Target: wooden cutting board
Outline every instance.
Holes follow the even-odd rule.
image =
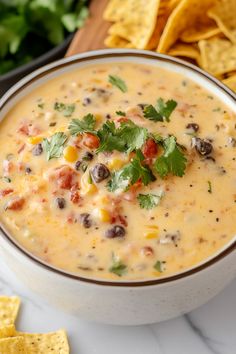
[[[66,54],[66,56],[69,56],[87,51],[105,48],[104,41],[107,34],[108,29],[111,24],[103,19],[103,13],[107,4],[109,0],[92,0],[89,7],[90,15],[83,28],[77,31],[74,37]]]

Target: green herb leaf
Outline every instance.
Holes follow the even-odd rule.
[[[122,111],[116,111],[116,114],[119,116],[126,116],[126,113]]]
[[[173,100],[169,100],[165,102],[164,101],[162,98],[160,98],[157,100],[157,104],[156,106],[158,111],[162,117],[164,117],[167,122],[171,121],[169,119],[169,118],[172,112],[173,112],[177,105],[177,102]]]
[[[62,132],[56,132],[50,139],[43,139],[42,145],[43,143],[43,149],[46,151],[47,155],[47,159],[48,161],[53,158],[59,158],[62,154],[65,142],[67,141],[67,136]]]
[[[37,108],[43,109],[44,107],[44,103],[42,102],[40,104],[39,102],[37,106],[39,107]]]
[[[119,77],[114,75],[109,75],[109,83],[110,83],[114,86],[115,86],[120,89],[123,93],[127,92],[127,86],[125,82]]]
[[[71,117],[71,116],[73,113],[75,109],[75,104],[65,104],[61,102],[55,102],[54,107],[55,110],[59,112],[62,112],[65,117]]]
[[[156,107],[152,106],[154,105],[146,105],[143,111],[144,113],[144,117],[149,119],[150,120],[155,121],[159,121],[163,122],[164,120],[168,122],[171,120],[169,119],[172,112],[173,112],[177,105],[177,102],[173,100],[169,100],[165,102],[164,101],[161,97],[157,101]]]
[[[120,261],[119,259],[114,256],[114,254],[113,253],[112,258],[113,262],[110,268],[109,267],[109,272],[113,273],[120,277],[120,276],[124,275],[127,271],[127,266]]]
[[[9,177],[3,176],[5,177],[2,177],[5,182],[7,183],[11,183],[11,179]]]
[[[154,267],[158,272],[162,273],[164,270],[164,266],[166,262],[164,261],[159,261],[159,260],[154,264]]]
[[[138,150],[136,155],[131,161],[131,162],[126,165],[121,169],[117,171],[112,173],[111,178],[107,185],[109,192],[113,192],[117,190],[128,190],[130,186],[136,183],[140,179],[144,185],[148,185],[148,184],[156,179],[151,170],[148,166],[142,165],[142,162],[144,158],[141,151]]]
[[[100,144],[98,150],[97,148],[97,153],[100,152],[104,151],[111,152],[115,150],[122,152],[126,151],[125,141],[121,140],[117,133],[117,130],[113,121],[107,121],[97,133],[100,140]]]
[[[159,112],[157,111],[153,105],[149,105],[145,106],[145,107],[143,111],[144,113],[144,117],[150,119],[148,120],[157,121],[163,122],[164,119],[163,118]]]
[[[187,161],[187,160],[183,152],[183,148],[178,144],[177,145],[176,138],[173,136],[167,137],[169,138],[164,139],[163,146],[164,150],[164,154],[155,160],[154,167],[156,171],[160,176],[162,178],[166,176],[170,173],[171,173],[176,176],[182,177],[184,175],[186,167]]]
[[[82,118],[82,120],[77,119],[73,119],[70,123],[68,127],[69,130],[71,135],[75,136],[79,135],[77,134],[88,133],[97,134],[95,130],[94,130],[96,122],[96,121],[95,117],[91,114],[90,113],[88,114]]]
[[[208,193],[212,194],[210,193],[212,193],[212,185],[211,181],[207,181],[208,185]]]
[[[108,121],[104,124],[102,128],[98,131],[98,135],[100,139],[100,145],[97,152],[106,151],[113,151],[115,150],[128,153],[141,148],[147,139],[148,133],[147,129],[142,127],[138,126],[130,120],[126,122],[121,123],[120,127],[116,129],[114,122]]]
[[[162,197],[163,197],[163,193],[158,194],[160,195],[154,194],[139,194],[137,198],[139,202],[141,208],[146,209],[148,210],[153,208],[159,205],[160,202]]]

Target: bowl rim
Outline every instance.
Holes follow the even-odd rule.
[[[236,94],[220,81],[198,67],[183,60],[166,55],[145,50],[127,49],[103,49],[101,50],[91,51],[58,60],[44,66],[34,71],[19,81],[6,92],[0,100],[0,110],[14,97],[23,89],[38,79],[66,66],[79,62],[104,58],[115,57],[119,60],[119,57],[127,57],[134,56],[149,59],[154,59],[167,62],[181,66],[200,75],[208,80],[222,90],[236,102]],[[42,260],[25,249],[14,239],[0,222],[0,239],[4,238],[13,248],[38,266],[55,274],[74,280],[86,283],[90,283],[98,285],[118,287],[142,287],[170,283],[193,275],[207,268],[221,260],[236,250],[236,240],[231,242],[215,255],[195,266],[180,273],[178,273],[162,278],[142,280],[127,280],[127,281],[99,279],[88,278],[68,272],[47,263]]]

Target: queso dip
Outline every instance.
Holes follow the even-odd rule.
[[[127,62],[100,64],[78,69],[60,76],[37,88],[15,105],[0,124],[0,219],[4,226],[24,248],[44,261],[60,269],[90,278],[117,279],[147,279],[174,274],[197,265],[224,247],[235,236],[236,228],[233,216],[236,212],[236,116],[216,97],[189,79],[166,69]]]

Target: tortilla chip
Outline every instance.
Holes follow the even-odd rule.
[[[236,74],[233,75],[223,80],[223,83],[226,85],[232,90],[236,92]]]
[[[8,326],[0,327],[0,339],[8,337],[12,337],[15,336],[15,326],[13,325],[6,325]]]
[[[220,29],[225,35],[228,38],[234,43],[236,44],[236,0],[222,0],[216,4],[213,8],[208,11],[208,16],[215,20]]]
[[[152,35],[145,49],[152,50],[156,50],[157,46],[159,42],[169,16],[175,7],[176,7],[180,0],[160,0],[160,2],[156,24],[156,26]]]
[[[14,297],[0,296],[0,326],[11,325],[9,324],[14,324],[15,320],[17,316],[20,304],[20,300],[18,297]]]
[[[200,40],[207,39],[221,33],[221,31],[212,20],[212,23],[209,22],[208,24],[202,24],[200,23],[195,26],[197,27],[187,29],[181,34],[180,39],[184,42],[188,43],[197,42]]]
[[[174,10],[168,19],[167,23],[160,40],[157,50],[162,53],[166,53],[169,49],[177,40],[184,31],[189,28],[194,28],[200,22],[204,24],[209,23],[209,19],[207,15],[207,11],[216,3],[216,0],[206,0],[202,1],[196,0],[182,0]]]
[[[24,339],[22,336],[18,336],[16,337],[12,337],[8,338],[0,339],[0,354],[27,354],[29,353],[25,350]]]
[[[199,41],[199,45],[201,56],[201,61],[203,69],[204,69],[214,75],[220,75],[231,71],[236,70],[236,44],[232,44],[231,42],[226,39],[216,38],[211,39]]]
[[[107,37],[104,42],[105,45],[110,48],[132,48],[132,44],[126,40],[118,36],[114,35],[111,35]]]
[[[196,60],[197,63],[200,63],[201,59],[200,53],[198,48],[197,46],[193,44],[189,44],[177,42],[174,46],[172,46],[168,52],[168,55],[175,56],[185,57],[190,58]]]
[[[35,334],[31,333],[17,332],[17,336],[21,336],[24,338],[25,346],[27,354],[53,354],[51,353],[60,354],[69,354],[69,346],[66,333],[64,330],[60,330],[56,332],[47,333],[43,334]]]
[[[132,1],[128,0],[110,0],[104,12],[103,17],[105,20],[113,22],[119,21],[123,19],[130,9],[132,5]]]
[[[145,49],[154,31],[155,27],[156,21],[159,5],[160,0],[148,0],[150,1],[142,0],[129,0],[129,11],[126,11],[126,16],[111,26],[108,32],[111,35],[116,35],[125,39],[130,42],[135,48],[140,49]]]

